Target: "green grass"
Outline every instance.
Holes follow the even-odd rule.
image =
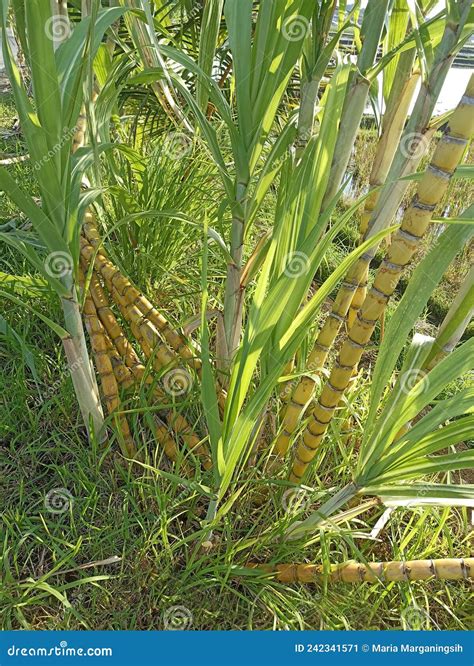
[[[418,509],[396,511],[376,542],[367,536],[383,509],[374,506],[349,523],[315,536],[305,547],[281,540],[290,517],[306,517],[333,491],[350,479],[368,401],[368,383],[364,376],[331,428],[326,445],[300,505],[283,510],[284,468],[262,504],[255,504],[253,492],[238,497],[231,517],[224,517],[214,535],[215,547],[207,554],[198,549],[208,502],[205,491],[210,478],[197,474],[191,486],[164,460],[145,419],[151,408],[144,395],[133,396],[124,406],[130,410],[135,441],[141,446],[146,464],[126,467],[112,434],[106,444],[88,445],[59,343],[53,333],[28,311],[2,299],[2,313],[35,354],[38,382],[25,365],[22,349],[16,340],[0,335],[0,454],[2,513],[0,517],[0,615],[2,628],[61,629],[163,629],[165,612],[183,605],[192,616],[194,629],[467,629],[469,622],[469,589],[465,584],[444,582],[286,587],[241,570],[249,562],[311,561],[327,565],[349,559],[400,559],[461,556],[469,550],[466,510]],[[115,233],[111,247],[140,286],[184,320],[199,309],[197,253],[183,244],[166,254],[158,226],[137,229],[148,250],[139,256],[129,247],[126,233]],[[209,181],[204,157],[195,175],[193,201],[182,202],[173,178],[163,176],[165,191],[155,204],[166,207],[176,200],[190,213],[219,203],[213,179]],[[356,224],[339,236],[323,270],[330,271],[357,240]],[[3,249],[0,270],[13,274],[27,273],[26,263],[10,250]],[[59,319],[59,304],[49,295],[29,299],[30,306]],[[261,466],[249,467],[243,478],[249,489],[267,487]],[[22,151],[21,137],[11,136],[1,146],[5,154]],[[211,282],[221,279],[221,257],[211,251]],[[0,105],[0,115],[6,127],[14,116],[9,96]],[[270,223],[271,197],[256,227],[256,236]],[[28,188],[30,183],[27,162],[14,166],[19,180]],[[456,266],[441,288],[452,294],[460,271]],[[66,498],[66,511],[56,513],[52,492]],[[190,397],[189,413],[198,415],[200,409],[198,390]],[[340,430],[351,414],[353,418],[350,439],[346,441]],[[444,314],[431,304],[427,316],[438,323]],[[3,223],[16,213],[2,202]],[[108,207],[106,225],[114,225],[114,211]],[[117,563],[80,566],[114,558]],[[164,261],[170,261],[164,280],[161,276]],[[156,252],[162,249],[161,261],[156,263]],[[361,187],[369,174],[360,174]]]
[[[54,339],[35,327],[28,332],[43,350],[42,375],[49,369],[49,375],[36,392],[18,354],[3,342],[0,348],[3,359],[8,358],[1,381],[0,393],[7,398],[0,407],[2,430],[0,457],[3,509],[0,523],[2,580],[0,591],[1,624],[3,628],[60,629],[163,629],[163,615],[170,607],[183,606],[192,613],[194,629],[359,629],[420,628],[465,629],[468,625],[469,608],[468,589],[462,584],[441,582],[379,585],[287,587],[237,572],[249,561],[290,561],[339,562],[349,559],[400,559],[458,556],[466,551],[468,523],[465,510],[398,510],[376,542],[366,538],[382,509],[372,508],[338,532],[327,532],[302,551],[299,546],[281,542],[281,536],[290,516],[282,509],[282,487],[274,486],[271,494],[260,507],[248,498],[238,506],[237,519],[225,519],[215,537],[216,545],[208,555],[200,552],[197,546],[207,503],[198,486],[191,488],[159,471],[174,471],[165,463],[144,423],[135,425],[136,436],[147,453],[146,466],[126,467],[117,452],[118,447],[112,436],[106,446],[87,444],[62,359],[56,357]],[[348,479],[361,427],[355,424],[350,441],[343,445],[339,430],[349,411],[336,420],[312,488],[290,510],[306,515],[321,502],[321,488],[327,489]],[[365,411],[366,390],[352,393],[351,411],[361,418]],[[62,495],[69,505],[64,512],[51,512],[57,508],[50,493]],[[119,563],[76,569],[81,565],[114,557],[122,558]],[[259,484],[259,474],[249,468],[246,481],[250,486]],[[26,316],[19,327],[23,332],[29,328]],[[194,480],[205,486],[206,476]],[[269,524],[268,515],[277,516]]]

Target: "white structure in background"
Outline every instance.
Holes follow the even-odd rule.
[[[11,29],[7,29],[7,33],[11,48],[15,57],[16,57],[17,53],[17,49],[16,42],[14,38],[13,33]],[[3,51],[4,50],[0,49],[0,71],[1,73],[4,69]]]

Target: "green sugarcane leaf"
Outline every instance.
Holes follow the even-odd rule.
[[[373,467],[375,472],[381,469],[388,469],[394,464],[409,457],[433,452],[429,447],[425,448],[425,444],[443,433],[437,428],[448,419],[453,419],[457,417],[474,411],[474,388],[468,388],[457,392],[454,397],[440,401],[419,421],[383,452],[379,460]],[[456,425],[458,421],[443,429]]]
[[[30,0],[25,4],[26,10],[26,23],[28,38],[33,89],[36,109],[40,122],[45,131],[47,142],[48,150],[53,150],[61,142],[62,124],[62,109],[54,54],[53,33],[52,22],[54,18],[51,13],[51,4],[40,0]],[[52,158],[53,162],[58,159],[56,155]],[[59,160],[56,165],[60,168]]]
[[[68,296],[70,292],[56,276],[53,269],[57,262],[63,266],[65,259],[67,265],[71,264],[70,269],[72,271],[72,259],[67,251],[52,251],[46,258],[42,258],[36,251],[31,243],[25,241],[11,234],[0,233],[0,240],[2,240],[22,254],[36,270],[41,273],[53,291],[60,296]]]
[[[259,174],[252,196],[248,204],[249,210],[245,232],[246,234],[250,231],[253,222],[268,191],[275,179],[281,168],[281,160],[296,137],[296,119],[292,120],[285,127],[283,131],[273,145],[260,173]]]
[[[225,188],[229,200],[233,200],[234,196],[234,184],[229,174],[217,139],[217,135],[214,128],[201,111],[187,87],[175,78],[175,84],[177,88],[183,95],[193,111],[200,128],[204,136],[217,166]],[[231,130],[231,138],[235,148],[239,142],[239,139],[235,132],[235,127],[233,133]],[[239,153],[239,147],[236,152]],[[231,127],[232,123],[227,127]]]
[[[216,0],[212,2],[205,3],[200,30],[200,34],[198,60],[198,65],[205,75],[211,78],[213,68],[218,38],[221,22],[224,0]],[[209,98],[208,86],[205,78],[198,76],[196,91],[196,98],[199,106],[204,113],[206,112]]]
[[[434,288],[441,280],[448,267],[456,255],[473,235],[473,230],[467,225],[452,227],[448,227],[416,268],[411,277],[405,292],[387,326],[379,352],[373,375],[371,387],[370,406],[365,428],[366,432],[370,432],[373,426],[379,406],[380,400],[396,365],[397,360],[404,346],[410,331],[426,306]],[[466,217],[474,212],[473,206],[465,212]]]
[[[237,418],[237,414],[244,400],[248,395],[248,387],[242,394],[240,383],[234,380],[240,375],[247,388],[261,347],[262,338],[251,349],[248,339],[243,342],[239,361],[246,354],[245,367],[240,370],[237,361],[233,370],[224,417],[224,427],[223,442],[226,465],[219,487],[219,497],[223,496],[230,484],[240,460],[245,457],[245,451],[249,452],[249,445],[256,422],[283,372],[285,365],[300,346],[307,333],[307,328],[324,301],[352,263],[368,248],[365,242],[349,255],[323,284],[305,307],[300,312],[294,326],[286,334],[272,354],[272,366]],[[283,299],[291,281],[290,276],[274,287]],[[270,311],[267,320],[261,319],[262,329],[262,336],[266,337],[265,326],[271,327],[271,320],[275,319],[273,311]],[[320,258],[315,249],[312,260],[316,264]],[[264,267],[262,274],[266,273]],[[267,262],[271,261],[267,256]]]
[[[397,432],[437,397],[450,382],[455,380],[474,367],[474,338],[462,345],[438,364],[429,374],[425,375],[409,389],[404,397],[399,399],[396,412],[390,411],[388,419],[383,413],[380,418],[381,423],[380,430],[376,425],[372,435],[363,444],[357,468],[356,481],[359,485],[366,485],[366,478],[371,478],[371,471],[390,445]]]
[[[207,241],[208,231],[207,217],[204,224],[204,239],[202,255],[201,286],[202,295],[201,308],[201,353],[202,365],[201,398],[205,413],[206,421],[208,427],[213,459],[216,464],[217,461],[217,471],[222,465],[218,454],[220,450],[219,443],[221,436],[222,428],[219,413],[218,401],[215,389],[213,370],[210,357],[209,342],[209,332],[208,323],[206,315],[208,308],[208,245]]]
[[[30,220],[38,235],[50,251],[61,251],[66,252],[68,249],[66,244],[56,227],[51,221],[41,208],[37,206],[32,197],[22,191],[15,181],[4,167],[0,167],[0,189],[6,193],[7,195]]]
[[[357,469],[372,467],[374,459],[378,460],[387,442],[392,441],[400,428],[397,424],[400,411],[406,402],[406,395],[414,387],[421,392],[425,386],[422,382],[425,373],[421,372],[420,369],[424,363],[434,341],[432,337],[419,334],[415,334],[410,344],[403,364],[394,387],[389,393],[389,397],[376,423],[376,427],[372,430],[365,428]]]
[[[389,483],[393,481],[407,480],[413,478],[420,478],[426,475],[456,470],[470,469],[474,468],[474,451],[459,451],[454,454],[443,455],[421,458],[416,460],[411,464],[397,466],[394,470],[390,471],[368,480],[368,484],[377,483]],[[460,442],[453,434],[446,440],[452,440],[453,444]],[[470,426],[472,429],[472,422]]]
[[[399,474],[401,478],[405,478],[403,470],[406,466],[415,465],[421,460],[458,443],[467,440],[471,437],[474,420],[472,416],[468,416],[460,419],[448,425],[433,431],[422,437],[418,440],[414,446],[407,443],[398,449],[399,457],[389,456],[373,468],[373,478],[380,478],[378,473],[382,474],[381,469],[385,470],[384,474]],[[470,454],[474,456],[474,451],[471,450]]]
[[[315,62],[310,72],[308,72],[308,79],[315,81],[320,81],[327,69],[329,63],[334,54],[335,50],[342,35],[350,26],[354,27],[353,18],[357,4],[356,2],[346,21],[340,26],[335,34],[322,51]]]
[[[474,266],[471,267],[464,280],[459,291],[454,300],[441,326],[435,341],[423,367],[429,367],[431,363],[439,353],[448,352],[452,350],[459,341],[472,318],[474,314]]]
[[[228,31],[229,40],[233,61],[233,72],[235,80],[239,128],[245,151],[249,152],[252,140],[252,125],[253,111],[250,93],[252,77],[252,14],[253,4],[252,0],[225,0],[224,13]]]
[[[405,38],[408,26],[409,16],[409,12],[405,0],[395,0],[389,20],[387,34],[384,41],[384,51],[389,52],[397,47]],[[394,81],[397,74],[397,67],[399,63],[400,54],[398,53],[386,66],[383,71],[383,94],[385,101],[387,101]]]
[[[280,2],[280,0],[265,0],[265,3],[273,3],[273,12],[272,21],[276,21],[270,28],[270,42],[261,71],[262,75],[257,86],[255,75],[253,88],[256,96],[251,97],[251,109],[253,121],[252,128],[252,141],[249,152],[250,158],[250,173],[253,173],[273,124],[280,103],[298,59],[301,55],[305,36],[309,30],[313,4],[311,0],[294,0],[290,3]],[[281,6],[281,11],[277,11],[277,6]]]
[[[389,504],[401,506],[403,501],[414,505],[419,504],[460,505],[474,500],[474,485],[467,484],[463,485],[448,484],[418,483],[402,484],[385,485],[365,487],[363,491],[365,495],[372,495],[379,496],[385,504]]]
[[[63,112],[63,121],[65,126],[72,127],[77,121],[83,97],[83,92],[81,83],[84,79],[87,63],[86,55],[93,60],[98,50],[106,30],[128,10],[125,6],[98,10],[95,20],[94,28],[91,32],[91,17],[87,17],[77,24],[71,34],[59,47],[56,52],[56,65]]]
[[[339,61],[330,83],[326,89],[323,101],[322,111],[320,115],[320,130],[316,140],[312,179],[309,192],[310,196],[306,200],[304,210],[304,222],[300,233],[307,235],[318,223],[324,194],[329,180],[331,164],[335,155],[335,151],[338,133],[338,128],[343,109],[351,67],[349,63],[345,64]]]
[[[0,271],[0,286],[10,289],[14,293],[18,295],[29,295],[33,297],[41,297],[48,293],[49,290],[47,282],[41,278],[28,275],[14,275]]]
[[[48,152],[45,134],[40,125],[38,117],[22,85],[21,76],[10,46],[10,41],[6,36],[8,32],[7,24],[9,4],[9,0],[1,0],[0,4],[2,25],[2,48],[4,65],[10,81],[15,99],[15,105],[21,121],[22,129],[28,144],[31,160],[34,162],[42,158]]]

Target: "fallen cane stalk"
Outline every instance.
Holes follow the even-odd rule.
[[[446,580],[470,580],[474,567],[474,558],[449,558],[441,559],[378,562],[365,564],[350,561],[345,563],[332,565],[329,571],[325,571],[321,565],[309,564],[283,564],[277,565],[255,564],[247,564],[248,568],[256,569],[266,574],[271,574],[279,582],[290,584],[295,583],[315,583],[327,581],[331,583],[343,582],[347,583],[378,582],[406,582],[431,579]]]

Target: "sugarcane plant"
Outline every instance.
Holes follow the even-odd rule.
[[[25,16],[22,44],[28,48],[26,55],[30,68],[32,83],[32,100],[23,83],[6,35],[10,3],[6,0],[1,3],[2,42],[5,65],[11,82],[22,129],[27,145],[35,179],[41,198],[41,206],[26,192],[21,189],[4,167],[0,169],[1,187],[32,224],[41,244],[42,252],[19,235],[2,233],[2,239],[20,251],[43,276],[60,299],[64,317],[64,327],[53,325],[62,340],[75,390],[85,425],[97,434],[103,430],[103,415],[98,394],[97,385],[88,356],[77,293],[77,278],[81,216],[81,176],[71,152],[81,108],[85,74],[86,52],[93,54],[100,44],[101,38],[110,23],[121,14],[122,10],[107,9],[102,11],[93,30],[89,21],[84,21],[71,38],[55,51],[55,40],[58,26],[49,4],[44,2],[30,2],[21,7],[16,3],[16,16]]]
[[[0,186],[32,224],[32,233],[0,232],[0,238],[27,257],[62,302],[64,329],[41,315],[61,336],[84,423],[95,433],[104,432],[101,397],[132,470],[146,459],[147,451],[136,442],[124,405],[132,394],[146,395],[146,423],[176,476],[198,479],[208,507],[199,538],[212,545],[212,534],[247,492],[256,506],[263,495],[276,497],[313,479],[329,435],[346,447],[339,422],[347,420],[348,396],[360,380],[358,366],[410,262],[417,264],[378,345],[375,366],[370,372],[370,400],[350,482],[332,492],[321,489],[325,501],[307,517],[290,516],[283,542],[309,544],[316,533],[358,515],[373,502],[392,507],[423,504],[464,505],[474,500],[473,486],[446,482],[445,474],[474,466],[473,451],[451,449],[473,433],[473,388],[463,388],[446,398],[447,391],[473,369],[473,340],[461,341],[472,314],[472,269],[468,274],[435,338],[411,334],[431,295],[454,259],[472,241],[472,205],[454,220],[442,219],[447,228],[430,246],[423,240],[430,227],[441,222],[436,209],[443,201],[452,178],[473,177],[463,162],[474,132],[474,76],[456,109],[440,118],[431,117],[454,56],[472,33],[474,18],[470,2],[447,0],[445,9],[432,16],[435,3],[369,0],[360,22],[360,2],[351,9],[332,0],[216,0],[186,11],[200,20],[199,31],[191,20],[190,40],[179,40],[161,2],[119,0],[114,8],[84,2],[82,21],[71,24],[65,3],[52,9],[48,0],[1,0],[3,35],[13,8],[32,84],[31,98],[20,76],[7,38],[1,42],[41,202],[22,191],[5,168],[0,166]],[[145,189],[155,182],[143,167],[140,145],[127,145],[125,133],[113,124],[128,88],[150,89],[171,130],[204,152],[213,164],[222,196],[218,206],[194,219],[184,211],[153,210]],[[154,220],[179,221],[201,245],[201,299],[194,316],[198,324],[185,328],[135,285],[112,241],[125,229]],[[246,575],[271,575],[283,582],[314,581],[324,575],[333,581],[423,579],[433,575],[445,579],[468,578],[472,560],[344,565],[322,573],[318,565],[250,565]],[[369,102],[375,107],[380,126],[368,190],[347,208],[343,204],[354,146]],[[360,228],[360,241],[325,281],[314,282],[336,238],[346,227]],[[202,415],[187,414],[185,396],[193,383],[199,387]],[[261,235],[253,233],[273,192],[272,224]],[[129,204],[119,162],[135,177],[136,200]],[[211,251],[219,258],[222,277],[217,291],[209,276]],[[131,213],[107,226],[102,213],[128,205]],[[216,79],[218,46],[226,49],[230,66]],[[300,98],[292,112],[284,104],[296,78]],[[383,260],[369,289],[370,265],[383,244]],[[410,186],[414,191],[399,223],[395,216]],[[341,39],[351,35],[357,57],[347,57]],[[100,385],[99,392],[80,317],[84,320]],[[68,33],[58,39],[58,20]],[[127,232],[132,246],[141,236]]]

